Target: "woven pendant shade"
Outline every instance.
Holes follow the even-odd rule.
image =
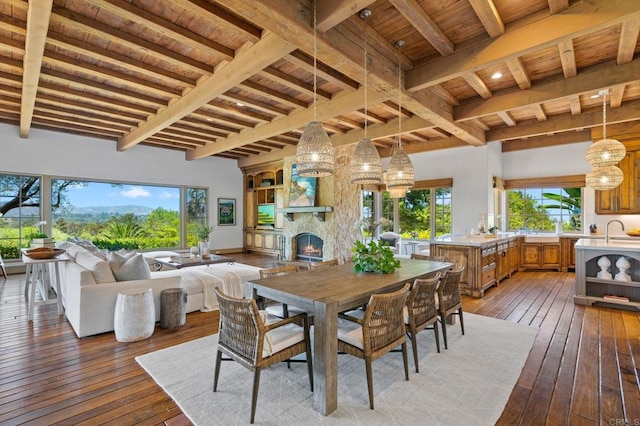
[[[355,184],[379,184],[382,180],[382,166],[378,151],[369,138],[363,138],[358,142],[350,161],[349,169],[350,183]]]
[[[593,144],[587,149],[585,157],[587,162],[593,166],[613,166],[620,162],[626,155],[626,148],[622,143],[614,139],[607,139],[606,128],[606,96],[608,93],[608,89],[599,92],[603,99],[603,116],[602,120],[603,124],[603,139]]]
[[[297,173],[299,176],[312,177],[320,177],[332,175],[334,170],[334,161],[333,148],[328,135],[319,121],[310,121],[302,134],[297,147],[296,159],[297,165]]]
[[[622,182],[624,178],[623,172],[617,167],[612,165],[613,166],[595,166],[586,176],[586,186],[598,190],[609,190],[618,187]]]
[[[305,177],[323,177],[333,175],[334,171],[334,155],[332,143],[328,135],[320,123],[316,120],[317,114],[316,106],[317,102],[317,34],[316,28],[317,24],[317,11],[316,5],[317,1],[314,0],[313,5],[314,52],[313,59],[314,68],[313,79],[313,120],[308,123],[299,140],[296,151],[297,175]]]
[[[387,170],[387,180],[386,184],[388,188],[405,187],[409,190],[415,184],[415,177],[414,168],[411,161],[405,151],[399,149],[394,151]]]
[[[602,139],[588,147],[586,154],[586,161],[593,166],[606,166],[615,165],[621,161],[626,155],[626,147],[620,142],[613,139]]]

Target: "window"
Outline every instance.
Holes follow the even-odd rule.
[[[373,192],[368,190],[362,191],[363,197],[362,211],[364,219],[371,218],[371,222],[380,217],[393,221],[393,229],[402,234],[404,238],[410,239],[416,234],[418,239],[429,240],[441,235],[451,233],[452,179],[442,179],[431,181],[418,181],[414,189],[407,191],[406,197],[399,199],[391,198],[387,192]],[[385,230],[391,230],[388,226]],[[380,209],[379,214],[376,207]]]
[[[0,253],[4,259],[11,259],[20,258],[20,247],[28,247],[31,234],[41,231],[41,210],[40,206],[42,177],[0,174]]]
[[[198,245],[198,238],[195,233],[197,224],[210,225],[208,218],[208,199],[207,195],[208,191],[206,189],[190,188],[186,188],[186,205],[187,227],[187,246],[192,247]]]
[[[581,218],[582,206],[581,188],[562,188],[544,187],[541,188],[511,189],[507,191],[508,213],[508,229],[513,231],[525,229],[541,231],[555,231],[557,224],[561,224],[563,232],[572,231],[582,231],[582,222]]]

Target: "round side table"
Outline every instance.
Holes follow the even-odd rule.
[[[123,291],[118,293],[114,315],[114,328],[116,340],[120,342],[133,342],[145,339],[149,337],[153,334],[155,325],[155,308],[152,289],[134,289]]]

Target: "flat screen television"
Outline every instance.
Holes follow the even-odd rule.
[[[261,226],[273,226],[275,223],[275,204],[265,204],[263,205],[258,205],[257,225]]]

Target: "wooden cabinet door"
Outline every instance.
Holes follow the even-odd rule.
[[[541,244],[541,254],[540,258],[542,267],[553,267],[560,268],[561,255],[560,244]]]
[[[540,244],[536,243],[522,243],[521,248],[521,266],[524,268],[530,267],[531,268],[536,268],[541,265]]]
[[[596,213],[601,214],[634,214],[640,212],[640,207],[638,204],[638,162],[640,159],[640,153],[636,151],[628,152],[618,166],[623,173],[624,177],[623,181],[619,187],[605,191],[596,191]]]

